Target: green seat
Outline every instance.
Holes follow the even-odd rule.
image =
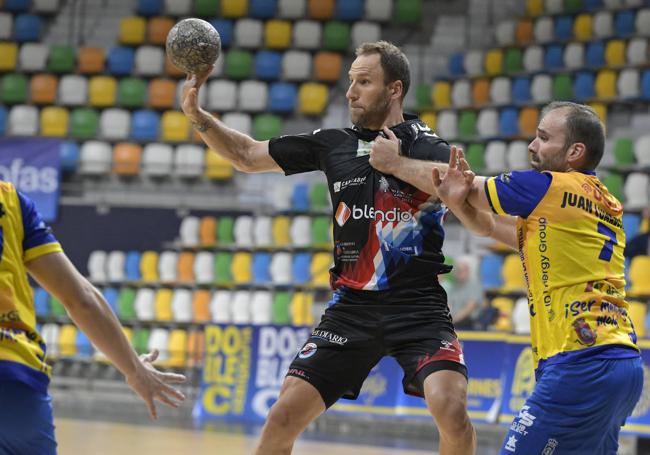
[[[416,105],[418,110],[421,110],[429,108],[432,106],[432,101],[431,97],[432,89],[431,84],[419,84],[416,89],[415,98],[416,96]]]
[[[632,139],[628,138],[621,138],[616,141],[614,148],[614,153],[615,161],[618,166],[629,166],[635,164],[634,143]]]
[[[553,99],[557,101],[570,101],[573,97],[572,81],[570,76],[562,74],[554,77],[552,90],[553,94]]]
[[[523,58],[521,49],[517,48],[511,48],[506,51],[504,58],[504,70],[506,74],[514,74],[522,72],[524,70],[523,65]]]
[[[327,184],[319,182],[312,185],[309,196],[310,200],[310,208],[313,210],[328,210],[330,206],[329,201],[329,193]]]
[[[72,111],[70,119],[70,137],[77,139],[91,139],[96,137],[98,125],[98,114],[94,109],[88,108],[77,108]]]
[[[476,130],[477,116],[476,112],[472,111],[465,111],[460,113],[460,117],[458,121],[458,128],[459,138],[462,140],[470,140],[476,137]]]
[[[25,103],[27,99],[27,88],[28,84],[27,79],[23,74],[7,74],[2,79],[0,90],[0,100],[2,103],[11,104]]]
[[[570,14],[574,14],[582,12],[584,9],[583,1],[581,0],[565,0],[564,5],[564,12]]]
[[[193,8],[195,16],[204,17],[213,17],[219,15],[219,0],[194,0]]]
[[[140,328],[135,330],[133,335],[132,342],[133,347],[138,354],[148,353],[148,345],[150,334],[149,329],[144,328]]]
[[[231,217],[225,216],[219,218],[217,225],[217,244],[220,246],[228,246],[234,244],[234,219]]]
[[[251,53],[240,49],[232,49],[227,52],[225,59],[225,68],[224,73],[226,78],[239,80],[247,78],[251,75],[252,70],[253,58]]]
[[[327,50],[338,51],[346,51],[350,45],[351,40],[350,35],[350,28],[349,24],[337,21],[332,21],[325,24],[323,34],[323,48]]]
[[[619,174],[609,174],[602,179],[603,184],[606,186],[610,193],[615,197],[622,203],[624,203],[624,191],[623,193],[624,181],[623,176]]]
[[[138,108],[144,106],[147,89],[147,84],[145,80],[137,78],[133,78],[127,77],[119,81],[117,101],[120,106],[128,108]]]
[[[290,324],[291,320],[290,309],[291,295],[287,292],[276,292],[273,298],[272,305],[272,324],[282,325],[286,325]]]
[[[312,219],[311,233],[312,237],[312,246],[317,247],[326,247],[331,245],[330,238],[330,216],[319,216]]]
[[[75,72],[75,52],[74,47],[62,45],[55,45],[50,48],[47,63],[47,71],[57,73],[71,73]]]
[[[64,306],[63,305],[58,299],[53,296],[51,296],[50,301],[50,314],[53,316],[67,316],[67,313]]]
[[[229,285],[233,283],[233,280],[231,268],[233,255],[227,252],[218,252],[215,256],[214,264],[215,268],[215,281],[217,285]]]
[[[262,114],[256,116],[253,122],[253,135],[256,140],[262,141],[277,137],[281,135],[282,127],[282,121],[280,117],[272,114]]]
[[[122,320],[133,320],[137,319],[135,309],[135,305],[136,293],[135,289],[126,287],[120,290],[118,297],[117,306],[119,317]]]
[[[422,0],[397,0],[393,15],[397,23],[415,23],[420,21],[422,16]]]
[[[475,171],[478,171],[484,168],[484,163],[485,145],[481,143],[476,143],[474,144],[470,144],[465,152],[465,157],[471,169]]]

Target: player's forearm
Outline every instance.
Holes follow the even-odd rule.
[[[446,172],[448,165],[444,163],[420,160],[400,156],[399,160],[392,173],[395,177],[416,187],[420,190],[434,197],[437,197],[437,192],[433,184],[432,175],[433,168],[438,168],[442,173]]]
[[[469,230],[479,236],[483,237],[490,236],[494,230],[495,222],[491,214],[477,209],[471,205],[466,200],[464,204],[449,208],[464,226]]]

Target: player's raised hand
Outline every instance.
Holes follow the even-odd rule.
[[[126,381],[131,388],[144,400],[149,410],[150,415],[153,420],[157,419],[157,412],[155,400],[159,401],[171,407],[175,408],[186,398],[181,392],[170,385],[171,384],[186,382],[186,377],[180,374],[160,372],[152,364],[158,356],[158,350],[154,350],[139,357],[140,364],[132,375],[126,377]]]
[[[437,167],[432,170],[433,184],[439,197],[449,208],[458,207],[464,204],[475,176],[464,157],[463,150],[455,146],[451,146],[449,166],[443,177]]]
[[[387,174],[394,174],[399,166],[400,152],[401,142],[389,128],[384,125],[383,130],[386,137],[379,135],[375,139],[369,155],[369,162],[372,167],[381,172]]]
[[[198,100],[198,91],[208,78],[212,72],[213,68],[211,68],[203,73],[195,74],[187,74],[186,80],[183,86],[182,93],[181,107],[183,111],[189,119],[196,119],[200,113],[200,106]]]

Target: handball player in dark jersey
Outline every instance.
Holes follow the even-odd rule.
[[[326,175],[334,210],[334,266],[331,270],[331,282],[334,292],[331,304],[290,367],[278,400],[269,412],[256,453],[260,455],[290,454],[295,440],[310,422],[341,398],[356,398],[369,371],[385,356],[393,356],[403,369],[403,388],[406,393],[423,397],[439,429],[441,455],[462,455],[475,453],[475,433],[466,411],[467,373],[462,351],[453,326],[444,291],[436,276],[449,271],[441,251],[444,235],[442,223],[446,210],[432,193],[426,193],[392,175],[384,174],[372,167],[376,148],[386,147],[389,141],[399,141],[401,154],[409,157],[412,165],[401,170],[429,182],[432,171],[421,172],[418,166],[424,160],[440,163],[443,172],[450,155],[449,145],[420,121],[403,113],[402,102],[410,84],[409,63],[404,54],[393,44],[381,42],[361,44],[349,71],[348,101],[353,128],[317,130],[307,134],[283,136],[266,141],[257,141],[224,125],[198,106],[198,90],[209,74],[189,75],[184,88],[182,109],[207,144],[243,172],[282,172],[289,174],[320,170]],[[472,222],[481,223],[481,216],[474,216]]]

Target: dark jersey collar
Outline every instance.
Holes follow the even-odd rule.
[[[402,135],[399,133],[405,134],[409,134],[410,130],[410,125],[413,123],[418,123],[420,120],[417,114],[403,112],[404,122],[397,124],[390,128],[393,130],[397,136]],[[355,125],[352,129],[357,135],[361,139],[365,141],[371,141],[375,139],[377,135],[382,131],[378,130],[373,130],[359,127]]]

